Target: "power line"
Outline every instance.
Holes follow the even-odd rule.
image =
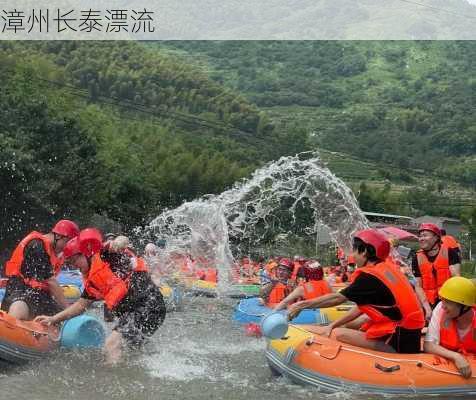
[[[148,106],[144,104],[121,99],[111,96],[100,95],[96,99],[92,99],[88,90],[70,84],[46,79],[35,76],[34,79],[45,84],[66,89],[70,94],[87,100],[104,104],[116,106],[136,112],[140,112],[156,118],[162,117],[166,119],[173,117],[174,121],[178,121],[190,125],[212,129],[216,129],[234,136],[238,135],[241,140],[269,145],[272,137],[266,138],[260,138],[250,132],[238,129],[233,126],[199,117],[181,112],[166,110],[151,110]],[[368,176],[354,175],[356,176],[341,176],[342,178],[355,179],[364,179]],[[426,176],[431,176],[435,178],[442,179],[438,175],[427,172],[422,172]],[[404,167],[399,169],[414,174],[418,172]],[[22,79],[17,76],[15,80],[28,83],[27,79]],[[144,121],[133,117],[130,118],[138,122]],[[382,165],[371,164],[378,168]],[[357,160],[361,162],[367,162],[362,160]],[[327,164],[332,163],[328,161]]]
[[[416,5],[436,11],[437,11],[453,15],[460,17],[471,19],[476,19],[476,16],[461,14],[454,12],[454,11],[441,8],[422,3],[416,1],[408,0],[396,0],[398,1],[414,5]]]

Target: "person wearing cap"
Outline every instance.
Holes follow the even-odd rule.
[[[265,283],[261,286],[259,296],[262,299],[263,303],[269,306],[274,306],[282,301],[294,288],[293,284],[290,280],[293,270],[293,265],[288,258],[281,258],[276,268],[275,277],[270,277],[268,282]]]
[[[147,271],[142,268],[141,264],[135,264],[121,252],[114,256],[107,254],[124,248],[107,249],[103,247],[101,232],[93,228],[88,228],[81,231],[78,237],[69,241],[64,250],[65,257],[80,270],[83,276],[84,288],[81,298],[64,310],[52,316],[38,316],[35,321],[48,325],[58,323],[83,313],[93,302],[103,300],[108,310],[111,311],[116,320],[111,333],[107,338],[105,344],[106,362],[114,365],[121,358],[122,348],[125,344],[134,347],[142,345],[146,339],[155,333],[165,319],[166,310],[164,301],[159,289],[152,281]],[[125,245],[124,241],[116,245]]]
[[[441,242],[441,231],[439,227],[431,223],[422,223],[419,227],[419,244],[420,248],[412,258],[412,268],[415,279],[415,289],[425,310],[427,320],[430,320],[433,309],[439,301],[438,295],[438,291],[447,280],[451,277],[460,275],[460,271],[461,257],[458,249],[450,248]]]
[[[297,302],[289,307],[289,319],[294,318],[302,309],[334,307],[349,301],[356,303],[356,307],[350,310],[348,314],[324,328],[318,333],[332,337],[342,342],[362,347],[380,351],[404,353],[418,353],[420,349],[421,331],[425,323],[423,311],[412,287],[406,278],[394,264],[386,262],[390,249],[390,245],[387,239],[378,231],[371,229],[366,229],[356,233],[353,240],[353,255],[356,262],[357,270],[353,273],[350,285],[339,292],[325,295],[315,299]],[[358,330],[347,327],[340,327],[356,320],[365,314],[367,320]]]
[[[323,279],[324,277],[324,272],[319,262],[316,261],[311,263],[306,263],[301,267],[297,273],[297,278],[299,283],[297,287],[276,306],[275,306],[274,311],[284,309],[289,305],[299,299],[303,299],[308,300],[317,298],[326,294],[332,293],[332,290],[327,281]]]
[[[464,378],[470,378],[472,375],[472,370],[467,358],[468,353],[476,354],[476,287],[472,281],[463,277],[452,277],[443,284],[439,291],[439,296],[441,300],[434,309],[427,333],[424,340],[424,351],[453,361],[458,370]]]
[[[69,220],[60,220],[54,226],[48,234],[33,231],[20,241],[5,266],[5,274],[8,279],[5,295],[0,308],[16,318],[22,320],[30,320],[40,314],[52,315],[68,305],[64,296],[63,291],[56,280],[64,261],[61,253],[67,241],[79,234],[79,228],[75,223]]]

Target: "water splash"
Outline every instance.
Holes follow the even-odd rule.
[[[231,189],[219,195],[210,195],[184,204],[175,209],[165,211],[151,222],[146,231],[154,234],[157,238],[166,240],[165,256],[175,253],[191,254],[194,259],[206,259],[210,264],[218,267],[221,272],[227,272],[233,260],[232,249],[235,254],[240,254],[246,245],[258,247],[266,243],[272,242],[277,236],[290,234],[308,236],[315,234],[318,227],[323,225],[328,228],[331,238],[342,248],[350,250],[352,234],[357,230],[368,227],[367,221],[359,208],[351,190],[325,166],[316,152],[306,152],[295,156],[283,157],[254,172],[251,178],[237,184]]]

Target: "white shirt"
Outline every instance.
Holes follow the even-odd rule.
[[[431,319],[428,327],[428,331],[424,339],[425,342],[432,342],[435,344],[440,344],[440,322],[444,311],[442,306],[442,302],[439,302],[433,311]],[[469,327],[463,330],[457,329],[458,334],[459,338],[463,338],[468,333],[471,328],[471,324]]]

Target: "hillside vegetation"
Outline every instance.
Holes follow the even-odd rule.
[[[305,129],[309,133],[311,143],[316,146],[402,169],[423,169],[448,180],[456,180],[466,187],[476,187],[476,82],[475,77],[476,42],[327,42],[293,41],[239,42],[172,42],[158,45],[197,64],[215,80],[243,93],[248,99],[266,110],[274,122],[284,129],[297,127]]]
[[[3,187],[0,232],[3,248],[10,246],[22,234],[33,227],[44,230],[57,217],[70,216],[83,224],[101,223],[105,229],[118,222],[124,231],[148,221],[162,210],[208,193],[220,193],[268,161],[318,147],[331,168],[352,186],[364,210],[416,215],[435,213],[458,217],[472,215],[471,196],[455,187],[454,180],[467,188],[474,184],[474,82],[471,55],[475,55],[473,43],[247,42],[204,43],[200,42],[151,43],[97,42],[1,42],[0,47],[0,181]]]
[[[291,147],[300,144],[291,137],[281,137],[259,109],[239,94],[211,80],[207,75],[175,58],[146,49],[138,43],[62,42],[25,43],[3,42],[0,46],[0,77],[2,81],[0,103],[0,158],[3,207],[0,228],[0,239],[12,239],[35,224],[42,229],[58,216],[71,216],[86,223],[95,215],[121,222],[125,228],[131,228],[149,219],[163,209],[208,193],[219,193],[267,161],[286,153],[289,142]]]

